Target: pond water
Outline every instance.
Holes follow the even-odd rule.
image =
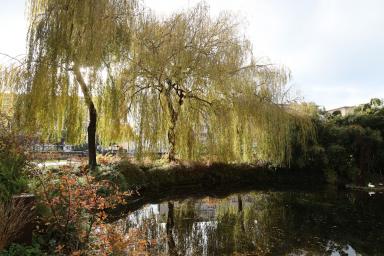
[[[112,224],[120,230],[130,239],[127,251],[129,255],[384,255],[384,195],[379,193],[371,194],[360,192],[323,190],[308,192],[289,191],[283,192],[266,192],[254,191],[231,194],[223,197],[207,196],[187,197],[145,205]]]

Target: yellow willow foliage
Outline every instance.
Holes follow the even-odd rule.
[[[151,153],[158,152],[165,149],[164,145],[166,145],[166,138],[168,123],[167,115],[164,115],[161,104],[163,102],[159,101],[158,95],[148,92],[140,95],[138,99],[138,104],[134,104],[132,110],[131,115],[131,119],[135,124],[134,128],[136,136],[134,141],[136,142],[137,148],[137,154],[139,158],[145,153]]]
[[[104,145],[107,145],[114,142],[126,141],[134,136],[131,125],[128,123],[127,116],[127,108],[128,102],[127,95],[124,93],[127,89],[120,79],[109,79],[104,85],[99,95],[96,100],[97,109],[99,113],[98,130],[99,138],[99,142]]]
[[[308,139],[315,136],[314,129],[311,119],[305,114],[290,110],[272,103],[263,102],[257,95],[248,95],[226,101],[218,102],[202,110],[200,106],[193,101],[187,101],[182,107],[176,128],[177,140],[177,155],[182,159],[200,160],[205,159],[210,159],[214,161],[233,162],[251,162],[260,161],[278,164],[285,164],[290,162],[292,147],[295,143],[305,146]],[[161,107],[155,95],[150,96],[145,95],[137,106],[137,117],[139,121],[136,128],[137,134],[136,142],[141,145],[140,152],[155,152],[167,149],[167,129],[169,122],[169,113]]]
[[[61,73],[60,76],[47,76],[48,70],[52,67],[44,65],[46,67],[39,67],[38,71],[34,77],[34,83],[27,92],[24,90],[18,93],[15,108],[15,120],[17,125],[25,131],[34,134],[39,134],[41,138],[56,142],[64,138],[69,142],[74,142],[79,143],[84,137],[83,125],[84,121],[84,107],[78,94],[78,90],[71,80],[67,73]],[[17,87],[22,87],[23,85],[18,84]],[[23,82],[28,83],[28,80]]]
[[[28,0],[29,34],[29,41],[31,49],[30,54],[42,54],[50,57],[47,61],[56,61],[61,58],[64,63],[67,61],[75,61],[77,65],[84,66],[99,67],[106,57],[106,51],[115,55],[119,55],[125,53],[124,48],[120,47],[122,42],[127,43],[130,39],[130,25],[137,1],[129,0]],[[54,62],[59,65],[63,62]]]
[[[21,81],[22,75],[17,67],[13,63],[7,67],[0,65],[0,115],[7,118],[7,120],[11,121],[13,126],[14,107],[17,97],[16,93],[12,89],[11,84],[13,84],[13,81]]]
[[[18,93],[15,116],[19,126],[28,132],[37,133],[44,139],[52,141],[57,141],[64,137],[68,143],[84,143],[88,118],[88,109],[94,104],[99,115],[98,124],[100,141],[104,143],[115,141],[132,133],[123,116],[126,111],[123,107],[116,107],[127,105],[121,91],[126,91],[127,84],[123,85],[114,79],[122,58],[129,50],[132,18],[137,4],[135,0],[28,0],[27,12],[29,19],[28,44],[28,55],[24,65],[20,69],[23,74],[23,79],[12,81],[13,90]]]
[[[20,127],[31,132],[38,132],[44,138],[54,141],[64,138],[70,143],[79,143],[85,139],[88,111],[94,104],[98,114],[97,126],[99,142],[106,144],[122,141],[134,141],[138,157],[147,152],[167,151],[173,146],[179,158],[196,159],[209,159],[229,162],[236,161],[251,162],[260,160],[280,164],[289,161],[293,143],[304,144],[313,131],[311,120],[304,114],[278,105],[288,100],[284,89],[290,77],[289,70],[254,59],[249,41],[242,36],[237,22],[227,13],[214,18],[209,15],[209,8],[203,3],[186,12],[177,13],[166,19],[160,19],[148,14],[143,14],[133,21],[132,17],[137,1],[111,0],[30,0],[28,9],[30,24],[28,38],[29,46],[25,69],[21,69],[20,76],[13,76],[14,89],[19,95],[16,105],[15,119]]]
[[[8,73],[5,67],[1,66],[0,67],[0,113],[6,112],[5,111],[3,108],[3,104],[5,96],[6,91],[5,90],[5,89],[7,85],[7,73]]]
[[[313,128],[310,118],[298,112],[286,109],[278,104],[287,101],[285,86],[290,77],[288,69],[257,61],[253,56],[249,42],[240,35],[238,26],[231,16],[222,13],[216,20],[210,17],[208,7],[201,4],[186,12],[177,13],[169,18],[161,20],[150,15],[141,17],[135,30],[129,69],[133,82],[127,93],[131,98],[132,111],[129,118],[135,125],[134,131],[140,154],[146,151],[167,151],[174,142],[178,158],[188,159],[207,159],[229,162],[245,162],[264,161],[278,164],[289,163],[293,143],[305,145],[307,138],[313,135]]]

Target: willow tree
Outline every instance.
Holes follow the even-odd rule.
[[[283,88],[289,78],[289,73],[286,69],[266,63],[257,62],[253,56],[251,44],[240,33],[240,28],[231,15],[223,14],[216,18],[210,17],[208,7],[200,4],[189,11],[175,14],[168,18],[162,20],[150,15],[141,18],[134,34],[134,43],[130,57],[131,63],[130,74],[134,74],[134,84],[130,87],[131,104],[133,120],[138,120],[138,143],[153,149],[153,144],[166,139],[168,146],[168,157],[170,161],[175,160],[176,155],[190,159],[196,159],[206,156],[217,160],[232,161],[244,160],[251,161],[256,159],[255,147],[257,147],[258,157],[272,161],[281,162],[289,157],[289,133],[293,131],[293,127],[298,123],[303,132],[310,130],[310,125],[305,125],[289,113],[277,105],[282,95]],[[156,147],[161,149],[161,144]]]
[[[69,132],[69,141],[79,140],[84,120],[82,106],[86,107],[89,114],[88,134],[89,167],[94,170],[96,163],[96,134],[98,115],[95,99],[103,99],[103,95],[99,93],[106,86],[112,87],[116,91],[122,90],[121,86],[111,84],[111,79],[106,78],[105,71],[115,63],[119,63],[121,55],[127,55],[127,47],[130,43],[130,28],[136,4],[134,0],[29,0],[28,5],[29,22],[27,68],[27,80],[19,86],[18,91],[21,96],[18,106],[20,123],[30,130],[35,129],[50,137],[56,131],[59,137],[64,127]],[[109,98],[110,105],[119,98]],[[115,116],[121,116],[117,112]]]

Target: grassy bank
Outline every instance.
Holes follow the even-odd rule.
[[[288,188],[301,188],[325,185],[325,180],[322,174],[318,172],[303,170],[294,170],[286,168],[274,168],[267,166],[261,166],[245,164],[225,164],[217,163],[209,165],[201,164],[180,163],[174,164],[134,164],[128,161],[123,161],[112,167],[101,170],[98,177],[107,178],[114,181],[119,184],[122,189],[127,190],[134,190],[142,194],[164,193],[175,190],[202,189],[208,189],[224,187],[233,187],[250,186],[261,189]]]

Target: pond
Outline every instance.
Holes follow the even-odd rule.
[[[315,191],[253,191],[230,194],[224,196],[203,196],[183,197],[144,205],[112,224],[124,233],[130,240],[127,250],[128,255],[384,255],[384,195],[379,193],[369,193],[332,190],[328,189]]]

